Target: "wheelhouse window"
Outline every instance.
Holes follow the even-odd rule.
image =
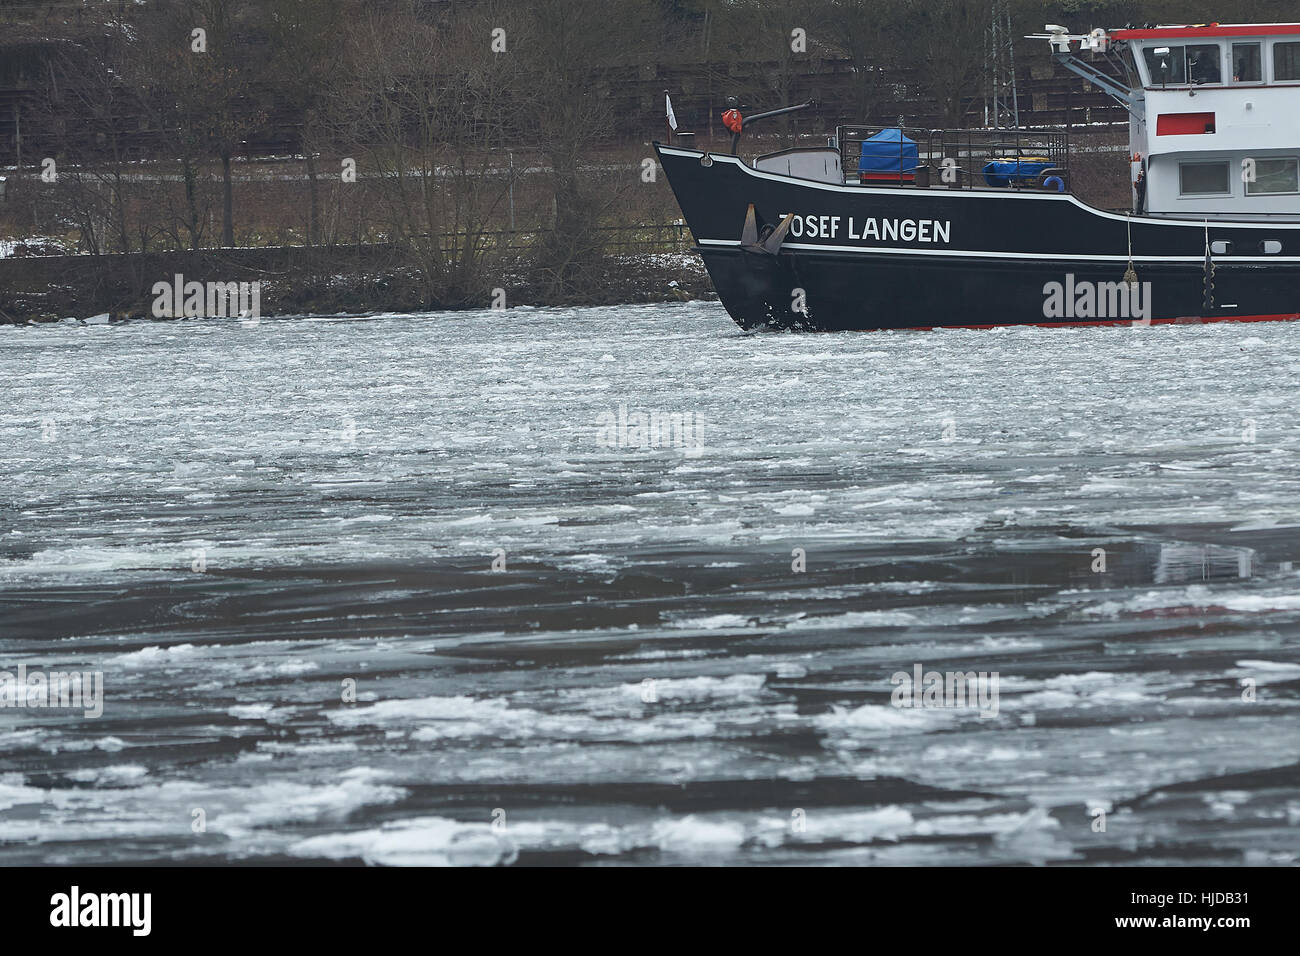
[[[1183,46],[1148,46],[1142,49],[1151,83],[1157,85],[1217,84],[1222,82],[1222,51],[1219,44],[1200,44]]]
[[[1180,196],[1224,196],[1231,195],[1229,162],[1207,162],[1181,163],[1179,167],[1180,175]]]
[[[1300,80],[1300,42],[1287,41],[1275,43],[1273,47],[1273,80],[1278,81],[1295,81]]]
[[[1246,180],[1246,194],[1251,195],[1294,194],[1300,192],[1300,158],[1292,157],[1269,159],[1257,159],[1254,164],[1254,178]]]
[[[1217,44],[1186,46],[1187,72],[1190,82],[1194,84],[1217,84],[1222,82],[1221,55],[1221,47]]]
[[[1231,49],[1232,83],[1262,83],[1262,67],[1261,44],[1257,42],[1250,43],[1233,43]]]
[[[1177,85],[1186,84],[1185,55],[1184,48],[1180,46],[1160,47],[1148,46],[1142,50],[1152,85],[1173,84]],[[1169,52],[1157,55],[1157,50]]]

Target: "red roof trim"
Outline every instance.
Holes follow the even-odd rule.
[[[1199,26],[1176,26],[1152,29],[1121,29],[1110,31],[1109,37],[1114,40],[1130,40],[1184,38],[1251,37],[1264,37],[1300,35],[1300,24],[1216,25],[1218,24]]]

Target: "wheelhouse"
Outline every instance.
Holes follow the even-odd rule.
[[[1133,211],[1141,215],[1215,219],[1300,219],[1300,28],[1300,24],[1211,24],[1127,28],[1072,37],[1059,27],[1048,27],[1056,61],[1102,87],[1129,111]],[[1093,65],[1098,55],[1109,58],[1126,80],[1119,84]]]
[[[1161,27],[1144,30],[1116,30],[1109,35],[1114,42],[1128,42],[1134,51],[1134,60],[1143,88],[1147,90],[1209,86],[1282,86],[1300,83],[1300,25]]]

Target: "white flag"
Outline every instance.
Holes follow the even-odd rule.
[[[673,109],[670,96],[666,93],[666,101],[667,121],[671,130],[676,131],[678,126]]]

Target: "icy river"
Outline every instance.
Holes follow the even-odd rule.
[[[744,336],[715,303],[442,314],[0,328],[0,864],[238,862],[409,864],[1284,864],[1300,863],[1300,324]],[[979,674],[986,706],[900,695],[898,674]],[[42,706],[29,675],[97,674],[98,707]]]

